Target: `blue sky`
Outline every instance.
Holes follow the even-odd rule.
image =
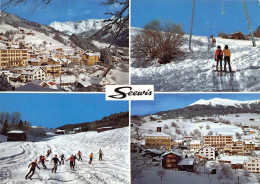
[[[249,34],[248,24],[247,23],[242,0],[196,0],[195,7],[193,35],[201,35],[208,36],[212,34],[216,36],[220,31],[225,31],[223,32],[230,33],[235,32],[239,30],[246,34]],[[193,1],[191,0],[132,0],[131,7],[131,25],[134,27],[142,27],[150,21],[156,19],[162,20],[163,21],[167,20],[171,20],[175,23],[182,23],[185,32],[189,34],[190,28],[191,19],[192,11],[192,7]],[[246,0],[247,7],[252,26],[254,32],[260,24],[260,2],[257,0]],[[222,16],[222,8],[224,13]]]
[[[77,21],[89,19],[103,19],[111,17],[104,14],[107,10],[111,11],[115,8],[119,8],[116,6],[104,6],[100,4],[105,0],[52,0],[51,4],[50,4],[45,7],[39,7],[33,12],[35,5],[33,0],[27,0],[27,3],[19,6],[10,6],[6,11],[6,12],[14,14],[22,18],[32,21],[47,25],[54,21],[66,22],[67,21]],[[7,0],[2,0],[2,3],[6,1]]]
[[[142,115],[155,113],[161,111],[183,108],[201,99],[205,99],[206,100],[214,98],[218,98],[236,100],[244,101],[249,100],[260,100],[260,93],[258,94],[250,93],[244,94],[246,93],[210,93],[186,93],[182,94],[155,94],[155,100],[153,101],[132,101],[131,104],[131,115]]]
[[[89,122],[101,119],[105,116],[116,113],[129,111],[129,106],[127,101],[105,101],[105,94],[63,94],[41,93],[0,93],[0,112],[12,112],[17,111],[21,112],[23,120],[31,121],[32,125],[36,125],[55,128],[62,125],[67,124],[73,124],[78,123]]]

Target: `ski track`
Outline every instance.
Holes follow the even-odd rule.
[[[207,37],[197,36],[193,36],[192,45],[193,52],[188,50],[188,41],[187,37],[183,49],[186,53],[186,58],[177,62],[173,62],[163,65],[158,64],[144,68],[140,68],[135,66],[138,60],[131,58],[131,80],[133,85],[147,84],[154,85],[156,91],[167,92],[172,91],[187,92],[191,91],[226,92],[251,91],[260,91],[260,79],[259,81],[260,73],[260,39],[257,39],[257,47],[252,47],[252,42],[250,41],[233,40],[229,39],[216,38],[217,40],[216,46],[212,45]],[[223,49],[225,45],[229,45],[229,49],[231,50],[231,64],[232,70],[237,72],[232,74],[223,72],[221,77],[220,73],[214,71],[217,63],[214,60],[214,56],[217,45],[220,45]],[[134,35],[139,30],[136,28],[132,28],[132,34]],[[222,65],[224,66],[224,60]],[[227,69],[229,71],[228,66]]]
[[[121,128],[113,130],[99,133],[93,132],[87,132],[75,134],[55,136],[39,142],[10,142],[0,143],[0,149],[4,154],[0,154],[0,183],[12,184],[33,183],[56,183],[93,183],[97,184],[130,183],[130,176],[129,172],[130,164],[128,140],[129,134],[128,128]],[[51,158],[56,154],[58,154],[58,158],[63,152],[67,160],[71,154],[76,154],[79,149],[82,153],[82,157],[83,161],[76,161],[75,171],[72,171],[69,166],[69,161],[65,161],[64,165],[58,166],[57,173],[50,173],[54,163],[50,163]],[[37,158],[39,159],[40,154],[45,155],[48,149],[52,149],[52,154],[45,159],[50,160],[45,163],[48,169],[46,170],[42,169],[40,170],[36,169],[35,173],[32,178],[34,180],[25,180],[24,178],[29,169],[27,168],[30,162]],[[103,157],[103,161],[98,161],[98,150],[101,148],[104,154]],[[88,165],[89,155],[92,151],[94,155],[93,163]],[[12,148],[16,148],[16,151],[11,152]],[[41,162],[37,165],[42,168]]]

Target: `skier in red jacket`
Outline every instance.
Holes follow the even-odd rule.
[[[66,161],[69,160],[70,162],[70,168],[74,170],[74,163],[75,159],[72,153],[71,157],[66,160]]]
[[[218,71],[218,63],[220,66],[220,72],[222,72],[222,63],[223,55],[223,51],[222,51],[220,46],[218,46],[216,51],[215,54],[215,61],[217,61],[216,67],[216,71]]]
[[[29,176],[29,179],[33,179],[31,178],[34,174],[36,166],[40,171],[40,169],[37,164],[37,159],[35,159],[33,163],[32,161],[28,166],[28,169],[31,165],[31,167],[29,171],[25,177],[26,180],[28,177]],[[32,172],[32,174],[30,176],[28,175]]]

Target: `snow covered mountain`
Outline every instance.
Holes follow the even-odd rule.
[[[241,101],[226,99],[216,98],[212,98],[214,99],[206,100],[202,99],[194,103],[193,103],[190,105],[189,106],[199,105],[214,106],[214,107],[219,106],[231,106],[240,108],[244,105],[246,105],[250,106],[252,104],[259,104],[260,102],[260,100],[246,101]]]
[[[75,34],[79,34],[83,32],[85,32],[86,36],[90,36],[97,32],[99,30],[107,24],[105,22],[104,24],[104,19],[87,19],[89,20],[84,20],[76,22],[68,21],[70,22],[59,22],[55,21],[50,24],[50,27],[52,27],[57,30],[69,35]]]
[[[102,183],[120,184],[129,183],[130,176],[129,171],[130,167],[129,148],[129,127],[116,129],[99,133],[95,132],[85,132],[74,134],[62,135],[56,136],[37,142],[8,142],[0,143],[0,148],[1,152],[0,159],[0,183],[12,183],[19,184],[26,183],[24,178],[28,170],[28,166],[34,159],[39,158],[40,154],[45,155],[48,149],[52,149],[52,154],[47,158],[48,162],[46,162],[47,169],[36,170],[32,182],[26,181],[29,183],[38,183],[45,184],[50,183],[54,184],[63,183],[76,184],[87,183],[91,184]],[[71,170],[68,161],[63,165],[58,166],[57,173],[52,173],[50,169],[53,167],[53,162],[50,161],[56,153],[59,157],[63,153],[67,160],[71,154],[76,154],[80,149],[83,161],[76,161],[75,170]],[[101,148],[104,154],[102,161],[98,161],[98,152]],[[89,156],[91,152],[94,154],[93,163],[88,165]],[[42,164],[38,164],[40,168],[42,168]]]

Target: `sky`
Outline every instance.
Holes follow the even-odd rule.
[[[249,30],[242,0],[196,0],[195,3],[194,24],[193,29],[193,35],[208,36],[212,34],[215,36],[221,31],[229,34],[234,32],[241,31],[245,34],[249,34]],[[132,27],[137,27],[141,28],[150,21],[153,20],[158,19],[162,21],[172,21],[175,23],[181,23],[185,32],[189,34],[191,21],[193,0],[131,0],[131,23]],[[246,3],[252,27],[253,31],[256,31],[257,27],[260,26],[260,0],[246,0]]]
[[[25,19],[47,25],[54,21],[64,22],[69,21],[77,21],[89,19],[105,19],[111,17],[105,14],[108,10],[111,11],[119,7],[117,6],[104,6],[100,4],[105,0],[52,0],[49,5],[43,7],[41,6],[36,9],[34,4],[35,0],[27,0],[27,3],[17,6],[11,6],[4,11],[18,16]],[[7,0],[1,0],[3,4]]]
[[[129,105],[127,101],[105,101],[105,94],[73,94],[37,93],[0,93],[0,112],[7,112],[11,113],[15,111],[21,112],[22,116],[22,120],[30,121],[32,125],[52,128],[56,128],[63,125],[68,124],[73,124],[77,123],[90,122],[95,120],[99,120],[106,116],[116,113],[129,111]]]
[[[236,100],[242,101],[253,100],[260,100],[260,93],[228,93],[186,93],[180,94],[182,93],[174,94],[167,94],[163,93],[165,94],[155,94],[154,101],[132,101],[131,104],[131,115],[142,115],[151,114],[162,111],[170,110],[187,107],[189,105],[201,99],[210,100],[208,99],[217,98]]]

